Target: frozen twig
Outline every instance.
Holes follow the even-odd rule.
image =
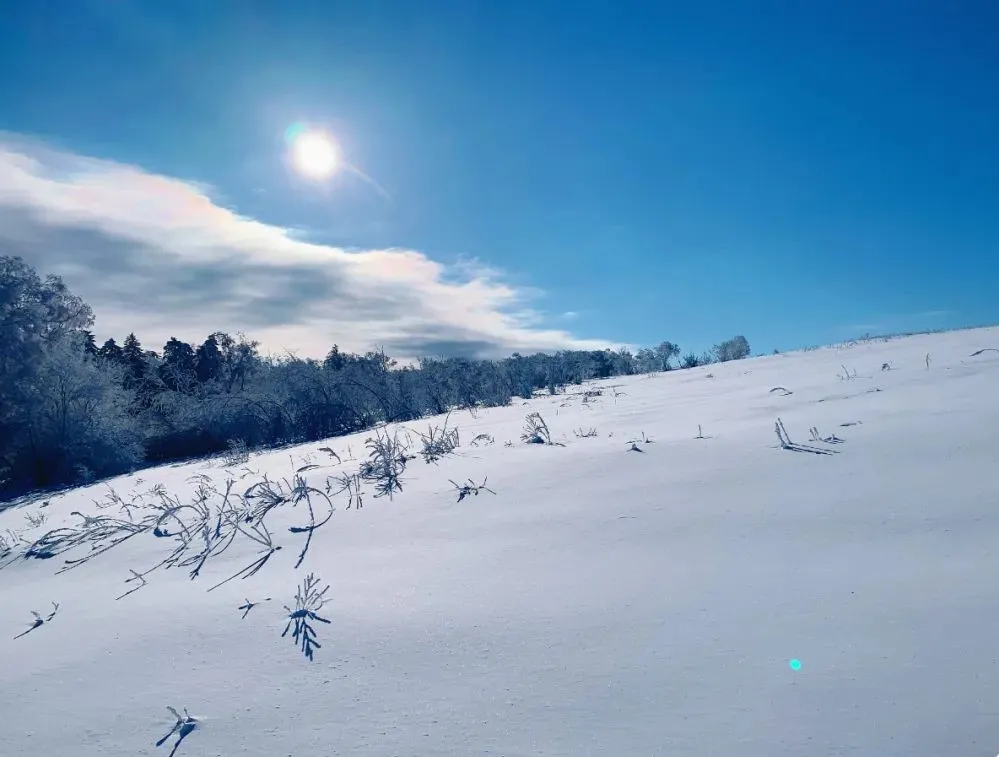
[[[138,572],[133,569],[129,569],[132,576],[124,582],[127,584],[136,581],[140,582],[136,586],[115,598],[116,600],[120,600],[136,592],[142,588],[148,585],[144,574]]]
[[[335,478],[328,478],[326,486],[326,492],[332,496],[336,496],[342,493],[346,493],[348,497],[348,502],[346,509],[354,508],[360,510],[363,506],[363,493],[361,489],[361,478],[359,473],[350,474],[344,473]],[[340,487],[334,493],[333,489],[335,483]]]
[[[314,649],[322,648],[316,639],[315,629],[310,623],[317,622],[328,624],[332,621],[317,615],[326,602],[325,596],[330,587],[327,585],[320,590],[318,586],[320,582],[311,572],[296,592],[294,609],[286,606],[288,622],[282,634],[282,639],[292,630],[292,636],[307,659],[313,660]]]
[[[793,443],[781,419],[778,417],[775,423],[775,431],[781,447],[786,449],[793,444]]]
[[[844,371],[842,375],[837,374],[841,380],[852,380],[856,378],[857,374],[856,370],[850,371],[845,365],[841,365]]]
[[[643,431],[640,439],[629,440],[626,444],[630,445],[627,451],[644,452],[644,450],[639,447],[639,441],[643,444],[651,444],[655,441],[647,437]]]
[[[194,731],[198,723],[197,719],[190,715],[185,707],[183,717],[173,707],[167,706],[167,710],[174,716],[175,722],[168,733],[156,742],[155,746],[159,747],[165,744],[169,738],[175,734],[177,735],[177,739],[169,753],[171,757],[175,755],[182,742]]]
[[[814,426],[809,429],[811,436],[811,440],[814,442],[820,442],[830,444],[837,444],[842,443],[845,441],[834,434],[825,438],[820,434],[817,427]]]
[[[291,496],[293,506],[304,502],[309,515],[309,523],[304,526],[294,526],[289,528],[290,533],[307,533],[306,540],[295,564],[295,568],[300,567],[309,550],[314,532],[329,522],[335,511],[332,501],[328,495],[316,488],[308,485],[302,476],[301,469],[295,475]],[[327,512],[324,517],[318,519],[312,498],[316,498],[316,504],[326,508]]]
[[[28,629],[14,637],[15,640],[27,635],[53,619],[56,615],[59,608],[59,603],[53,602],[53,609],[49,615],[43,618],[37,611],[32,610],[31,613],[33,615],[34,619]]]
[[[12,531],[8,530],[0,534],[0,561],[12,554],[23,542],[21,535]]]
[[[249,527],[238,526],[239,531],[252,540],[261,545],[262,549],[257,559],[236,573],[211,587],[207,591],[212,591],[237,578],[245,579],[253,576],[263,567],[276,552],[283,548],[279,545],[274,545],[272,537],[265,523],[262,521]]]
[[[460,485],[454,481],[449,479],[450,483],[454,486],[458,496],[457,501],[460,502],[468,496],[477,496],[480,492],[484,491],[494,495],[497,493],[486,486],[487,480],[487,476],[481,484],[476,485],[470,477],[466,483]]]
[[[834,451],[814,447],[807,445],[796,443],[792,441],[784,425],[782,420],[778,417],[775,423],[775,432],[778,437],[781,449],[798,452],[804,452],[822,455],[829,455],[834,454]]]
[[[267,601],[272,600],[269,597],[257,602],[253,602],[247,598],[244,604],[236,608],[244,611],[240,619],[245,619],[249,613],[251,609],[260,604]]]
[[[43,526],[47,519],[47,513],[26,513],[25,518],[26,522],[30,528],[37,528]]]

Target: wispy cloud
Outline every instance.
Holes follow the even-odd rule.
[[[150,173],[136,167],[57,150],[21,136],[0,134],[0,242],[4,254],[19,255],[42,272],[61,274],[69,286],[95,308],[98,334],[120,337],[134,330],[148,346],[161,345],[170,335],[195,341],[215,330],[244,330],[273,352],[289,349],[308,355],[322,355],[335,341],[345,348],[362,350],[380,346],[400,358],[441,353],[482,356],[565,348],[597,349],[608,345],[606,341],[578,339],[567,331],[543,327],[543,319],[527,305],[537,292],[509,285],[500,273],[472,260],[449,268],[416,251],[403,249],[347,250],[296,238],[289,230],[240,216],[213,201],[210,187]]]

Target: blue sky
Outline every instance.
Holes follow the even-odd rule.
[[[760,352],[842,340],[862,333],[941,328],[999,322],[999,50],[999,5],[989,2],[587,2],[307,2],[82,0],[71,3],[38,0],[0,11],[0,230],[0,244],[47,272],[57,272],[96,308],[99,332],[120,336],[133,328],[152,346],[173,334],[194,340],[217,328],[244,329],[270,347],[319,353],[332,341],[358,349],[380,343],[396,353],[436,350],[480,355],[605,343],[642,345],[668,338],[697,351],[739,332]],[[349,171],[319,187],[287,171],[283,133],[296,120],[319,125],[335,134],[347,159],[386,189],[388,199]]]

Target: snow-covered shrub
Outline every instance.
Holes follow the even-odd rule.
[[[224,467],[234,467],[246,464],[249,460],[249,452],[245,440],[238,439],[229,439],[227,443],[227,450],[222,456]]]
[[[362,480],[374,484],[376,492],[375,497],[387,496],[391,499],[395,493],[403,491],[400,479],[405,470],[409,459],[406,445],[400,440],[397,432],[391,435],[386,432],[379,432],[376,436],[367,440],[366,445],[369,451],[368,459],[362,462],[359,473]]]
[[[522,441],[532,444],[552,445],[553,443],[548,426],[538,411],[526,415],[524,428],[521,437]]]
[[[422,444],[421,455],[426,463],[435,463],[443,457],[454,452],[460,443],[458,428],[448,429],[447,424],[449,414],[445,419],[443,426],[429,426],[427,434],[419,433]]]

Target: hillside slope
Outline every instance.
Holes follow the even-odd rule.
[[[360,510],[339,494],[331,521],[316,530],[302,566],[293,568],[307,534],[288,531],[308,521],[305,504],[278,506],[266,518],[278,550],[255,575],[206,590],[256,560],[261,547],[240,536],[192,581],[183,566],[149,572],[141,589],[125,580],[165,559],[176,542],[147,531],[58,576],[65,560],[87,556],[88,546],[47,559],[14,559],[0,573],[0,711],[4,716],[3,755],[167,755],[177,739],[154,745],[174,724],[165,707],[188,708],[198,724],[175,751],[183,755],[767,755],[875,755],[883,757],[996,754],[999,740],[999,352],[970,353],[999,345],[999,329],[984,329],[830,348],[593,384],[506,408],[453,414],[463,445],[436,465],[410,460],[395,498],[376,498],[369,483]],[[104,500],[111,486],[125,501],[154,502],[156,484],[188,503],[199,484],[223,490],[228,477],[241,492],[265,476],[278,480],[311,463],[303,475],[318,488],[365,456],[365,434],[328,442],[345,461],[339,465],[315,444],[255,456],[230,470],[210,461],[151,470],[0,513],[0,531],[15,530],[28,542],[55,528],[80,526],[83,514],[128,519],[128,510]],[[283,632],[297,586],[310,571],[330,586],[313,662]],[[540,411],[559,446],[525,444],[520,437],[526,414]],[[452,483],[486,479],[489,490],[458,502]],[[780,449],[773,426],[779,416],[798,448]],[[58,613],[25,636],[34,609],[46,618],[56,601]],[[479,434],[490,434],[496,443],[469,444]],[[422,433],[437,419],[406,425]]]

